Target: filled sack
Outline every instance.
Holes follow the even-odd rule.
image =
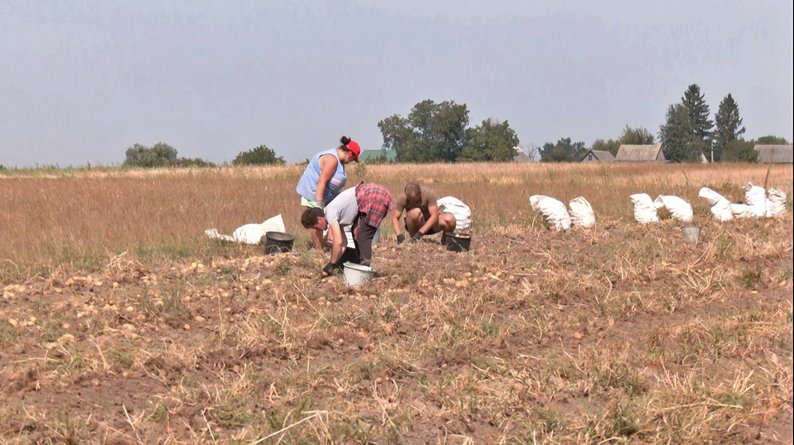
[[[752,182],[748,182],[745,187],[745,203],[749,208],[750,215],[753,217],[763,217],[767,216],[767,198],[765,188],[752,184]]]
[[[694,217],[693,210],[690,204],[681,198],[673,195],[659,195],[654,202],[656,209],[665,208],[670,212],[671,217],[679,221],[688,223],[693,221]]]
[[[787,196],[785,192],[775,188],[770,188],[767,193],[767,217],[780,217],[786,214],[786,200]]]
[[[640,193],[629,196],[634,206],[634,217],[637,222],[643,224],[651,223],[659,221],[657,210],[650,196],[644,193]]]
[[[533,195],[528,199],[533,210],[542,214],[547,226],[551,229],[559,231],[564,230],[569,230],[572,223],[571,218],[564,204],[558,200],[547,196],[539,195]]]
[[[733,216],[731,208],[731,203],[722,195],[707,187],[702,187],[699,192],[698,196],[707,200],[711,206],[710,210],[714,219],[722,222],[732,220]]]
[[[211,239],[248,244],[259,244],[261,239],[268,232],[285,232],[285,227],[282,216],[283,215],[279,214],[266,220],[260,224],[253,223],[244,225],[239,227],[233,232],[231,236],[221,234],[214,228],[205,230],[205,234]]]
[[[440,212],[452,214],[456,221],[455,233],[467,232],[471,229],[472,223],[472,213],[470,207],[455,197],[450,196],[446,196],[436,200]]]
[[[569,204],[570,212],[569,212],[573,225],[585,228],[589,228],[595,225],[595,216],[592,208],[589,202],[585,198],[580,196],[570,201]]]

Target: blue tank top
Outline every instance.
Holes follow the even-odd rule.
[[[331,179],[326,185],[323,198],[323,204],[327,204],[341,192],[346,182],[346,174],[345,167],[338,156],[336,148],[324,151],[313,156],[306,168],[296,187],[296,193],[311,201],[316,201],[317,184],[321,174],[320,157],[329,154],[337,158],[337,167]]]

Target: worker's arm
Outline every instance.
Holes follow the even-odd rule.
[[[323,203],[324,194],[328,183],[332,178],[337,168],[338,164],[337,157],[330,155],[325,155],[320,157],[319,164],[320,162],[321,171],[316,189],[316,202],[323,206],[328,203]]]
[[[401,241],[401,236],[404,241],[404,236],[402,233],[402,229],[400,225],[400,218],[403,211],[395,209],[393,212],[392,221],[394,232],[399,244]]]
[[[333,238],[332,242],[331,263],[336,264],[341,258],[343,254],[346,247],[344,243],[344,239],[341,227],[338,222],[339,221],[335,221],[329,225],[329,236]]]

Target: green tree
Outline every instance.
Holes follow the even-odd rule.
[[[285,160],[281,157],[276,155],[275,151],[265,145],[261,145],[250,150],[241,152],[238,154],[232,162],[235,165],[281,165],[285,164]]]
[[[756,143],[762,145],[786,145],[791,144],[785,138],[773,135],[766,135],[756,139]]]
[[[655,142],[653,134],[649,132],[646,128],[642,127],[633,128],[626,124],[619,139],[620,144],[635,145],[643,145],[652,144]]]
[[[703,92],[701,94],[700,87],[696,84],[691,84],[686,91],[682,99],[682,103],[686,109],[691,122],[693,132],[696,138],[707,143],[711,143],[713,123],[709,118],[710,112],[709,107],[705,101]]]
[[[457,160],[466,161],[486,161],[507,162],[512,161],[516,154],[515,147],[519,144],[519,140],[514,130],[510,128],[508,121],[500,122],[493,119],[483,120],[480,126],[466,130],[466,144]]]
[[[384,142],[383,147],[389,149],[394,150],[396,154],[396,160],[399,162],[410,162],[419,158],[416,148],[416,138],[409,124],[407,119],[395,114],[384,119],[379,122],[378,126],[383,136]]]
[[[754,144],[752,141],[748,141],[739,138],[729,141],[721,154],[721,160],[727,162],[746,162],[753,163],[757,162],[757,153],[754,149]]]
[[[445,101],[437,104],[431,100],[425,100],[416,104],[406,119],[396,114],[381,120],[378,124],[384,139],[384,146],[395,150],[399,162],[455,162],[462,151],[465,142],[466,130],[468,123],[468,110],[465,104],[457,104],[452,101]]]
[[[721,102],[715,117],[716,127],[714,137],[713,152],[714,160],[721,160],[723,152],[731,141],[738,139],[744,134],[745,129],[742,125],[742,119],[739,114],[739,110],[738,105],[730,93]]]
[[[135,144],[126,150],[126,157],[123,166],[130,167],[140,167],[147,168],[164,167],[172,165],[177,159],[177,150],[166,143],[160,142],[150,148],[140,144]]]
[[[567,162],[578,161],[585,151],[585,146],[584,142],[580,142],[572,143],[571,138],[561,138],[555,143],[546,142],[541,149],[541,162]]]
[[[708,148],[703,141],[699,140],[696,135],[687,109],[682,103],[669,106],[666,116],[666,121],[660,128],[659,135],[665,157],[667,160],[675,162],[696,162],[700,161],[703,148]]]
[[[600,139],[596,139],[593,143],[591,147],[592,150],[605,151],[609,151],[613,156],[618,154],[617,153],[621,144],[620,140],[611,139],[607,140]]]

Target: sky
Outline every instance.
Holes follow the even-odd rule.
[[[2,0],[0,8],[0,161],[5,167],[108,165],[122,164],[127,147],[165,142],[176,148],[180,156],[220,162],[232,160],[238,153],[265,144],[289,162],[300,162],[318,151],[336,146],[342,134],[358,140],[363,148],[379,148],[384,141],[376,123],[393,114],[407,116],[415,104],[426,99],[467,104],[471,127],[491,118],[508,121],[525,149],[565,137],[591,145],[596,138],[617,138],[625,125],[646,128],[656,135],[669,105],[679,101],[689,84],[698,83],[713,114],[729,92],[738,103],[748,139],[774,133],[792,141],[794,25],[791,1],[613,1],[442,0],[252,1],[167,0],[59,1]]]

